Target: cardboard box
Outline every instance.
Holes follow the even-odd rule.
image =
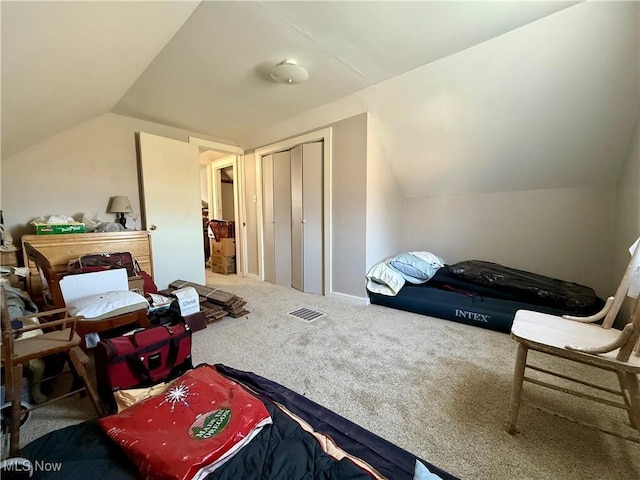
[[[85,224],[80,222],[76,222],[72,223],[34,223],[36,230],[36,235],[55,234],[81,233],[85,233],[86,229]]]
[[[129,290],[134,290],[139,291],[142,295],[144,291],[144,281],[142,277],[138,276],[132,276],[128,278]]]
[[[235,256],[212,255],[210,258],[211,270],[215,273],[227,274],[236,272]]]
[[[235,238],[223,238],[219,241],[213,242],[211,244],[212,250],[211,255],[219,255],[228,257],[235,256]]]

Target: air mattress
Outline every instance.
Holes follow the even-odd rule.
[[[588,295],[589,287],[580,287],[578,301],[563,302],[558,300],[562,297],[560,291],[556,290],[547,295],[539,295],[523,287],[518,289],[513,282],[507,286],[466,280],[463,276],[454,274],[449,267],[441,267],[432,279],[421,285],[406,283],[396,296],[389,296],[369,291],[370,303],[463,323],[493,330],[508,333],[517,310],[525,309],[558,315],[568,314],[573,315],[591,315],[600,310],[605,303],[593,293],[592,297]]]

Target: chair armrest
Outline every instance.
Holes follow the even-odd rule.
[[[55,315],[62,313],[69,313],[68,308],[59,308],[57,309],[49,310],[41,312],[29,314],[14,318],[12,318],[13,321],[27,319],[36,317],[37,318]],[[46,322],[49,323],[51,322]]]
[[[19,328],[15,329],[11,329],[16,333],[23,333],[34,330],[43,329],[47,329],[55,327],[62,325],[65,326],[70,323],[75,325],[76,322],[85,318],[81,316],[75,316],[73,317],[69,317],[59,320],[52,321],[42,324]],[[28,315],[26,318],[30,318]],[[24,316],[19,318],[25,318]]]
[[[607,299],[602,309],[594,315],[582,317],[580,316],[562,315],[563,319],[585,323],[592,323],[597,321],[605,317],[611,308],[614,301],[614,297],[610,295]]]

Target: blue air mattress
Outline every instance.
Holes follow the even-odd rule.
[[[544,296],[537,294],[543,289],[513,288],[514,282],[504,285],[490,284],[480,281],[469,281],[452,272],[452,266],[446,266],[439,269],[431,280],[423,284],[416,285],[407,282],[396,296],[388,296],[373,292],[369,292],[371,303],[415,313],[427,315],[508,333],[517,310],[524,309],[559,315],[591,315],[600,310],[605,303],[587,287],[554,280],[561,285],[550,285],[548,277],[541,277],[545,282]],[[562,294],[570,290],[579,292],[569,301],[560,301]]]
[[[477,326],[489,329],[509,333],[516,311],[520,309],[530,309],[553,314],[562,314],[559,310],[546,307],[541,307],[526,303],[452,291],[432,286],[428,284],[418,285],[406,284],[396,296],[387,296],[376,293],[369,292],[371,303],[397,309]]]

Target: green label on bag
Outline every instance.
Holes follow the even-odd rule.
[[[227,425],[231,417],[231,410],[227,408],[223,408],[202,415],[191,425],[189,433],[190,436],[195,439],[208,439],[220,433]]]

